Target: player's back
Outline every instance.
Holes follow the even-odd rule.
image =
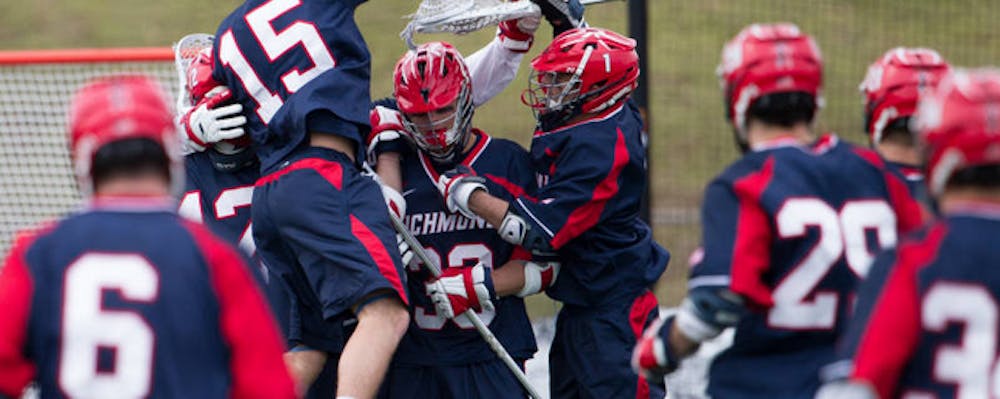
[[[37,378],[43,398],[67,396],[92,397],[135,397],[220,398],[231,394],[234,377],[230,372],[229,346],[221,331],[220,306],[206,252],[216,243],[196,242],[194,231],[202,228],[183,221],[171,210],[172,204],[157,206],[124,204],[113,208],[92,209],[77,214],[38,234],[25,248],[23,257],[33,284],[27,351],[38,366]]]
[[[225,19],[219,26],[213,51],[214,58],[213,77],[233,90],[235,99],[243,105],[248,121],[249,134],[257,145],[256,150],[261,162],[261,170],[267,172],[293,151],[307,145],[310,131],[337,134],[362,144],[361,132],[368,127],[370,55],[354,19],[354,9],[366,0],[304,0],[300,2],[283,2],[267,0],[248,0]]]
[[[188,219],[203,223],[215,234],[227,242],[235,243],[248,254],[253,254],[255,250],[250,223],[250,207],[254,183],[261,176],[256,165],[232,171],[219,171],[213,165],[213,161],[207,152],[197,152],[185,155],[186,191],[179,205],[178,212]]]
[[[897,242],[897,222],[915,228],[911,215],[897,216],[899,209],[916,207],[903,183],[869,150],[841,142],[834,136],[825,136],[809,147],[780,143],[773,148],[753,152],[736,162],[708,186],[703,217],[706,221],[704,258],[694,267],[689,287],[717,285],[723,276],[730,289],[746,298],[756,311],[744,316],[736,328],[733,345],[717,358],[712,366],[709,393],[717,397],[811,397],[818,385],[817,370],[834,356],[834,343],[844,327],[858,279],[865,275],[874,253]]]
[[[903,353],[911,354],[896,381],[878,378],[880,393],[885,382],[894,386],[895,398],[917,393],[940,398],[956,397],[997,397],[990,381],[997,369],[996,356],[1000,338],[997,323],[1000,317],[1000,271],[993,266],[1000,264],[1000,219],[996,209],[981,206],[977,209],[957,209],[922,232],[903,241],[890,259],[891,268],[880,281],[865,282],[882,288],[878,296],[866,296],[859,306],[875,306],[870,300],[896,303],[891,315],[878,314],[893,320],[892,331],[880,328],[870,334],[892,334],[888,337],[864,335],[859,344],[866,346],[855,358],[855,369],[867,377],[896,377],[878,366],[887,363],[887,358]],[[870,346],[880,342],[890,343],[872,350]]]

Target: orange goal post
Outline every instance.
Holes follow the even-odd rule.
[[[56,50],[0,51],[0,252],[5,255],[9,249],[15,234],[20,230],[63,215],[79,207],[81,201],[69,161],[66,123],[68,103],[73,91],[94,77],[111,74],[142,73],[157,79],[174,105],[178,77],[173,60],[173,50],[168,47],[149,48],[66,49]]]

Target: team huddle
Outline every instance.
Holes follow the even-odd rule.
[[[189,57],[178,61],[183,73],[177,110],[172,110],[156,81],[137,74],[94,79],[76,92],[69,112],[69,141],[74,171],[87,202],[77,213],[19,235],[0,272],[0,398],[17,397],[31,384],[41,397],[438,398],[525,398],[539,395],[524,377],[524,365],[538,350],[523,298],[543,294],[561,303],[548,361],[551,398],[665,398],[664,378],[704,343],[733,327],[734,341],[710,365],[707,394],[715,398],[1000,398],[996,377],[1000,282],[987,267],[1000,261],[1000,71],[952,69],[936,51],[896,47],[872,64],[861,87],[871,149],[846,143],[833,134],[814,134],[811,127],[822,102],[822,59],[816,42],[793,24],[752,24],[724,45],[719,69],[728,120],[742,156],[706,186],[702,207],[702,245],[692,256],[687,296],[675,313],[662,315],[652,290],[671,258],[638,215],[647,174],[642,118],[631,97],[640,73],[635,41],[613,31],[586,25],[579,0],[533,0],[541,13],[502,21],[493,40],[467,58],[448,42],[426,42],[400,56],[392,76],[392,96],[371,101],[370,53],[353,17],[362,0],[247,0]],[[553,26],[554,38],[530,64],[529,87],[521,97],[538,122],[529,149],[474,127],[474,112],[510,85],[543,20]]]

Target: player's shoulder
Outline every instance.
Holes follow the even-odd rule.
[[[483,132],[482,134],[484,138],[490,138],[489,146],[487,150],[493,152],[498,152],[510,154],[517,156],[522,156],[527,157],[528,153],[526,149],[521,145],[513,140],[491,136]]]
[[[52,234],[63,222],[57,219],[51,219],[17,231],[13,236],[11,248],[9,254],[19,253],[23,253],[34,246],[40,240]]]

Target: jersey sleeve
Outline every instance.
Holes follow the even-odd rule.
[[[773,176],[773,160],[768,160],[762,168],[734,180],[720,178],[710,184],[706,191],[701,215],[703,223],[703,249],[702,258],[694,263],[688,289],[704,286],[726,286],[750,301],[751,306],[766,308],[774,306],[770,288],[764,281],[764,275],[768,272],[770,263],[770,245],[772,241],[772,225],[770,215],[760,206],[760,198]]]
[[[35,376],[36,370],[33,362],[26,358],[25,351],[33,285],[25,258],[27,244],[17,244],[11,252],[0,270],[0,309],[3,309],[3,315],[0,319],[0,396],[19,397],[26,386]]]
[[[538,189],[537,199],[521,196],[511,204],[528,216],[527,220],[541,230],[552,248],[559,249],[597,224],[600,220],[606,205],[619,191],[621,174],[630,159],[623,132],[618,128],[614,134],[577,135],[571,138],[558,155],[550,172],[549,182]]]
[[[230,368],[233,384],[230,395],[234,398],[295,398],[294,386],[282,358],[283,347],[276,323],[242,257],[232,248],[223,243],[205,230],[194,228],[195,237],[208,261],[211,283],[219,300],[220,310],[220,326],[224,340],[228,343],[230,351]]]
[[[524,54],[513,52],[503,47],[498,38],[494,37],[492,41],[479,50],[465,58],[466,63],[469,69],[470,75],[472,81],[473,103],[475,107],[481,106],[503,91],[515,77]]]
[[[899,378],[917,346],[920,332],[920,311],[917,272],[925,265],[934,259],[937,246],[944,232],[942,227],[931,231],[925,240],[901,245],[893,263],[891,258],[880,259],[881,264],[889,262],[888,271],[873,270],[872,277],[878,278],[880,273],[887,276],[883,287],[876,289],[878,281],[866,282],[862,288],[859,306],[871,306],[870,313],[858,318],[856,346],[853,358],[854,364],[850,378],[872,384],[881,397],[890,397],[897,387]]]

